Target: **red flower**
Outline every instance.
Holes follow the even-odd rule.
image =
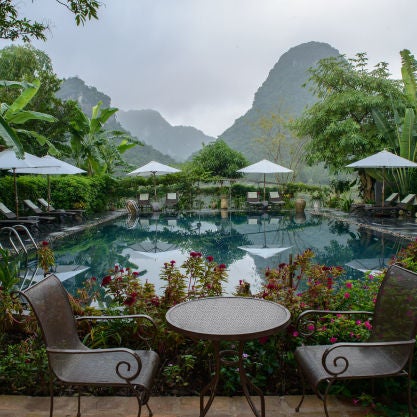
[[[226,269],[226,265],[225,264],[221,264],[217,267],[222,270],[225,269]]]
[[[42,241],[42,245],[44,246],[48,246],[48,242],[46,241]]]
[[[171,260],[170,263],[172,266],[177,262],[175,260]]]
[[[102,281],[101,286],[106,286],[110,283],[112,279],[110,275],[106,276],[105,276]]]
[[[132,306],[136,301],[136,297],[132,295],[129,295],[125,300],[123,304],[127,306]]]
[[[207,256],[206,259],[208,262],[213,262],[214,259],[213,256]]]

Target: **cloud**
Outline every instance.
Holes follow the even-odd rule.
[[[48,0],[22,1],[21,5],[27,16],[37,17],[52,22],[52,31],[47,42],[33,42],[34,46],[45,51],[51,57],[56,73],[61,77],[77,76],[112,98],[112,105],[125,110],[151,108],[160,112],[170,123],[192,125],[213,136],[219,135],[250,108],[255,93],[281,55],[291,48],[303,42],[316,41],[328,43],[349,57],[358,52],[367,52],[371,66],[385,60],[395,77],[399,78],[400,60],[399,51],[407,47],[412,53],[417,33],[414,17],[417,3],[413,0],[398,0],[394,3],[390,0],[279,0],[107,0],[99,13],[99,20],[86,23],[84,27],[76,27],[72,17],[65,8]]]

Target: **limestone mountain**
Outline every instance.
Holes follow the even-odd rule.
[[[308,69],[317,64],[320,59],[339,55],[338,51],[327,43],[315,42],[309,42],[301,44],[290,49],[280,57],[264,82],[255,93],[252,107],[220,136],[228,145],[244,154],[250,161],[254,162],[260,159],[270,157],[265,149],[259,143],[258,139],[262,134],[259,124],[260,117],[272,114],[278,114],[287,121],[300,115],[306,106],[313,104],[316,99],[310,91],[302,85],[307,82],[309,76]],[[286,137],[290,142],[294,138]]]
[[[201,149],[203,144],[206,144],[215,140],[215,138],[208,136],[201,131],[191,126],[172,126],[156,110],[130,110],[128,111],[118,111],[117,118],[121,125],[142,141],[159,151],[169,155],[176,160],[180,162],[184,161],[195,152]]]
[[[76,101],[87,116],[91,117],[92,107],[96,105],[100,100],[103,104],[102,107],[105,108],[111,107],[111,98],[107,95],[99,91],[94,86],[87,86],[84,81],[77,77],[70,77],[62,82],[60,89],[55,95],[62,100],[71,100]],[[142,165],[152,160],[156,160],[162,163],[169,164],[175,163],[175,160],[168,155],[157,150],[153,147],[145,144],[144,146],[137,146],[127,151],[124,155],[124,159],[135,167]],[[139,133],[132,132],[124,126],[122,126],[114,115],[106,122],[106,129],[113,130],[127,131],[134,137],[144,142]]]

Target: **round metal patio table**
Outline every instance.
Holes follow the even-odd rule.
[[[172,329],[193,339],[210,340],[213,344],[215,359],[215,370],[213,378],[202,390],[200,394],[200,417],[204,417],[212,404],[219,379],[221,364],[237,366],[239,370],[240,380],[244,394],[252,410],[257,417],[265,417],[265,403],[262,391],[248,379],[244,369],[243,360],[244,345],[245,341],[257,339],[275,334],[286,328],[290,321],[290,312],[282,305],[259,298],[243,297],[208,297],[199,299],[195,299],[181,303],[170,308],[166,314],[166,320]],[[220,351],[220,341],[234,341],[239,342],[239,348],[237,352],[233,350]],[[249,388],[251,388],[259,395],[261,403],[261,413],[257,410],[250,396]],[[226,358],[237,354],[238,360],[232,361]],[[210,393],[208,401],[204,405],[204,395]]]

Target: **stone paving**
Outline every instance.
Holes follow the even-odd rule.
[[[137,415],[137,403],[135,398],[129,397],[81,397],[81,413],[83,417],[133,417]],[[265,400],[266,406],[266,417],[324,417],[322,402],[314,396],[307,396],[298,414],[294,410],[300,398],[299,396],[266,396]],[[0,396],[0,417],[49,417],[49,397]],[[149,403],[155,417],[185,417],[192,416],[199,417],[199,397],[194,397],[151,397]],[[216,397],[206,417],[253,417],[254,415],[244,397]],[[370,416],[368,409],[338,400],[331,396],[329,403],[329,412],[331,417],[361,417]],[[54,417],[66,417],[75,416],[77,411],[77,397],[56,397],[55,402]],[[141,412],[144,417],[149,416],[145,407]]]

